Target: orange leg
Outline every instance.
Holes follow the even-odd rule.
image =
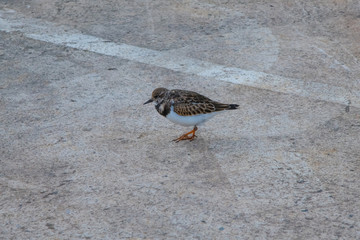
[[[198,128],[195,126],[194,125],[194,129],[191,131],[185,134],[184,134],[178,138],[173,140],[173,141],[178,142],[184,140],[189,140],[191,141],[195,139],[195,137],[198,137],[195,135],[195,131],[196,132]],[[190,134],[192,134],[192,136],[187,136]]]

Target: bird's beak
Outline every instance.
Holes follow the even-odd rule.
[[[150,99],[144,103],[144,105],[150,103],[154,101],[155,100]]]

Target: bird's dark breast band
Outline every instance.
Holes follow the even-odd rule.
[[[163,99],[163,101],[155,105],[156,110],[160,113],[158,114],[160,114],[165,117],[169,114],[170,110],[170,108],[164,101]]]

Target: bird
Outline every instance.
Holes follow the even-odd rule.
[[[193,126],[194,128],[190,132],[186,133],[175,139],[172,141],[179,142],[185,140],[193,141],[197,137],[194,133],[198,130],[197,126],[205,122],[216,115],[218,113],[224,110],[234,110],[238,108],[239,104],[226,104],[211,100],[211,99],[196,92],[192,91],[176,89],[170,90],[160,87],[153,90],[151,98],[143,104],[143,105],[153,102],[158,113],[175,123],[184,126]]]

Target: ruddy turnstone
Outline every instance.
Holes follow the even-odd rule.
[[[143,104],[154,102],[156,110],[162,115],[174,123],[186,126],[194,126],[193,130],[173,140],[177,142],[183,140],[188,140],[192,141],[196,136],[197,126],[208,120],[219,112],[225,110],[230,110],[237,109],[239,105],[235,104],[225,104],[214,101],[202,95],[192,91],[180,90],[179,89],[169,90],[165,88],[156,88],[152,93],[152,97]]]

